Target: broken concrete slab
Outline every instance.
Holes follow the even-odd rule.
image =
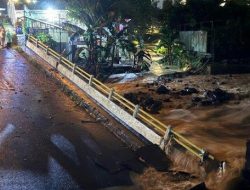
[[[159,146],[155,144],[151,144],[153,145],[149,145],[142,147],[136,151],[136,155],[147,164],[153,167],[158,171],[168,171],[170,166],[170,162],[171,162],[167,157],[165,153],[161,150]]]
[[[98,155],[93,159],[95,164],[112,174],[117,173],[125,169],[125,167],[120,164],[119,165],[119,160],[115,160],[111,157],[108,157],[104,155]]]
[[[139,160],[137,159],[139,158],[132,158],[134,159],[127,160],[122,162],[121,165],[125,167],[125,168],[130,170],[136,173],[137,173],[141,174],[143,171],[145,167],[145,165]]]

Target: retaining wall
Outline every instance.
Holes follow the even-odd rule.
[[[105,96],[96,90],[90,85],[79,77],[70,69],[60,64],[58,60],[49,55],[43,50],[38,48],[33,44],[28,41],[27,42],[26,46],[33,50],[35,53],[41,57],[49,64],[53,67],[57,69],[62,75],[66,77],[72,82],[76,85],[82,90],[99,105],[103,108],[111,115],[129,129],[133,132],[134,132],[138,135],[143,137],[149,141],[155,144],[160,145],[162,138],[162,137],[155,132],[148,128],[148,127],[128,113]]]

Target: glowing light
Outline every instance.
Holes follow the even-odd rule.
[[[186,5],[186,0],[181,0],[180,3],[180,4],[185,5]]]
[[[224,2],[220,4],[220,7],[224,7],[226,4],[226,2]]]
[[[26,3],[31,3],[31,0],[26,0]]]
[[[49,7],[46,11],[46,17],[49,21],[53,21],[56,15],[55,10],[53,8]]]

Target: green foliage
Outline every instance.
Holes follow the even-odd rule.
[[[54,47],[55,43],[55,42],[49,34],[42,32],[35,35],[35,36],[38,40],[47,45],[50,47]]]
[[[87,52],[86,55],[88,55],[87,60],[88,64],[97,65],[101,63],[106,62],[111,60],[111,66],[116,61],[114,60],[119,60],[119,55],[116,54],[117,50],[122,51],[125,55],[125,52],[130,52],[135,53],[136,51],[135,45],[131,42],[135,39],[135,30],[140,37],[146,32],[146,28],[150,25],[151,15],[151,0],[146,0],[142,2],[138,0],[73,0],[66,2],[68,6],[69,14],[72,18],[78,20],[86,25],[86,30],[80,34],[84,36],[84,41],[86,42],[86,46],[85,51]],[[126,27],[122,29],[119,28],[120,24]],[[97,72],[93,73],[97,75]]]
[[[159,62],[166,65],[172,65],[176,66],[181,69],[187,69],[187,68],[191,69],[196,70],[203,66],[201,59],[198,55],[192,54],[187,51],[186,50],[184,45],[178,41],[178,36],[176,31],[172,30],[167,26],[166,26],[161,29],[161,40],[158,46],[156,51],[161,54],[165,57]]]

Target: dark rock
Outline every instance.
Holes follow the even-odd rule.
[[[180,91],[180,95],[185,96],[185,95],[189,95],[200,92],[195,88],[187,87],[184,88],[184,89]]]
[[[192,97],[192,102],[197,103],[202,101],[202,98],[200,97]]]
[[[148,111],[153,114],[159,113],[157,112],[161,109],[162,105],[162,102],[160,101],[155,100],[151,97],[150,96],[146,98],[145,97],[141,97],[140,100],[140,107],[141,105],[144,109],[144,110]]]
[[[223,81],[219,83],[221,84],[219,85],[223,85],[228,84],[224,81]]]
[[[206,187],[205,183],[203,183],[205,182],[201,183],[190,189],[191,190],[208,190]]]
[[[130,101],[135,104],[139,104],[138,98],[136,94],[134,93],[127,93],[123,95],[125,96],[124,97]]]
[[[158,171],[168,171],[169,169],[170,164],[170,160],[169,160],[164,152],[160,149],[158,145],[152,144],[154,145],[148,145],[140,148],[136,151],[136,155],[141,159],[147,164],[153,167]]]
[[[172,181],[176,181],[176,182],[193,179],[196,177],[194,176],[193,176],[189,173],[183,171],[179,171],[177,172],[173,172],[171,177],[172,177],[174,178],[170,180]]]
[[[151,97],[146,98],[144,101],[142,99],[143,105],[144,106],[149,107],[153,105],[154,103],[154,99]]]
[[[167,98],[162,101],[166,102],[170,102],[172,101],[168,98]]]
[[[222,103],[231,99],[231,95],[225,91],[224,91],[219,88],[217,88],[213,91],[207,91],[206,94],[206,99],[207,99],[211,101],[211,104],[217,104]]]
[[[205,99],[201,101],[201,105],[203,106],[207,106],[212,105],[212,102],[209,100]]]
[[[161,86],[157,88],[156,93],[161,94],[169,94],[170,92],[170,90],[168,88],[163,85],[161,85]]]
[[[139,87],[139,83],[138,85],[137,83],[135,87]]]
[[[159,113],[158,112],[162,107],[162,102],[160,101],[154,101],[154,102],[150,107],[149,112],[153,114]]]

